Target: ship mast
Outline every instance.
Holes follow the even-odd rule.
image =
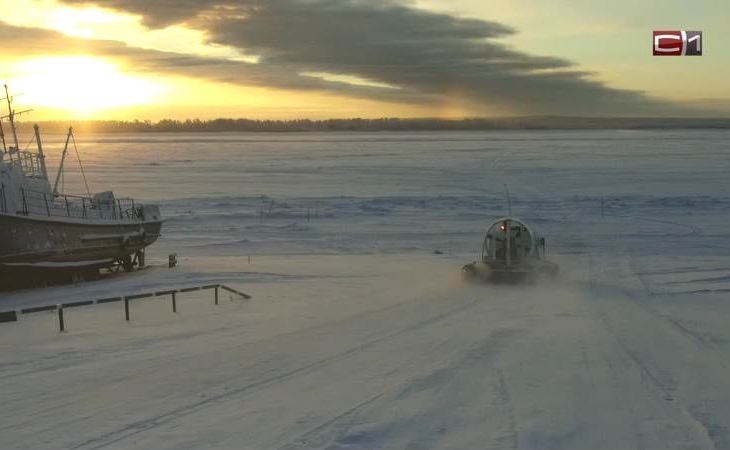
[[[45,156],[43,150],[41,137],[38,123],[33,126],[37,145],[38,153],[38,158],[43,178],[48,179],[48,176],[45,161]]]
[[[15,113],[12,107],[12,101],[9,92],[7,84],[5,84],[4,87],[6,94],[6,99],[9,113],[8,117],[11,125],[11,128],[15,145],[14,149],[17,151],[19,148],[19,146],[16,127],[14,121],[14,117]],[[11,154],[13,148],[11,146]]]
[[[0,118],[0,139],[2,140],[3,152],[5,153],[7,152],[7,148],[5,138],[4,131],[2,125],[2,118]],[[2,156],[3,155],[0,155],[0,160]]]
[[[66,157],[70,140],[73,135],[73,128],[69,127],[68,133],[66,139],[64,148],[58,170],[53,189],[53,196],[59,196],[58,188],[59,182],[64,170],[64,164]]]
[[[16,112],[12,107],[13,98],[10,96],[8,87],[6,83],[4,87],[6,95],[5,99],[7,101],[8,115],[0,117],[0,137],[2,138],[3,148],[5,152],[9,155],[11,163],[13,160],[12,153],[18,153],[20,148],[17,135],[17,131],[14,119],[16,115],[26,113],[32,110],[27,110]],[[1,125],[2,119],[6,118],[8,118],[10,123],[15,146],[7,146],[4,134]],[[21,162],[21,156],[18,154],[18,162]]]

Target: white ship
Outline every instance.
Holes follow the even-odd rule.
[[[70,127],[54,186],[50,184],[39,127],[35,124],[35,150],[20,150],[14,116],[23,112],[13,111],[12,100],[5,85],[8,114],[0,119],[0,137],[2,141],[0,164],[0,284],[17,284],[24,279],[62,272],[74,278],[96,278],[100,268],[121,267],[130,271],[135,264],[144,265],[144,248],[155,242],[160,235],[162,223],[158,205],[140,204],[129,198],[116,198],[111,191],[84,196],[68,195],[57,190],[69,148],[69,142],[73,142],[73,132]],[[9,123],[11,135],[7,140],[3,128],[4,119]]]

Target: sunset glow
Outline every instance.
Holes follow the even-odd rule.
[[[13,12],[0,19],[3,52],[0,58],[0,82],[8,82],[14,92],[24,92],[23,105],[36,109],[43,119],[57,117],[147,119],[231,116],[257,118],[389,117],[450,117],[557,115],[730,117],[730,91],[725,80],[730,70],[730,49],[712,44],[730,39],[724,20],[723,1],[687,12],[684,1],[668,0],[660,12],[627,0],[605,2],[558,0],[548,5],[534,0],[506,3],[495,0],[400,0],[331,2],[319,0],[172,2],[45,0],[0,0],[0,9]],[[655,59],[647,49],[652,28],[671,24],[701,28],[708,40],[706,55],[692,59]]]
[[[67,56],[63,57],[49,57],[18,62],[15,68],[17,75],[12,81],[13,90],[24,93],[22,102],[43,107],[74,112],[80,117],[88,118],[100,110],[126,107],[147,104],[158,100],[165,90],[163,86],[143,78],[126,74],[114,64],[104,60],[86,56]]]

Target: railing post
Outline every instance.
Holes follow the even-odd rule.
[[[176,293],[174,292],[170,295],[172,295],[172,303],[173,313],[175,313],[177,312],[176,303]]]
[[[21,188],[22,199],[23,203],[23,211],[24,215],[28,216],[28,210],[26,197],[24,188]]]
[[[68,217],[71,217],[70,210],[68,202],[68,197],[69,196],[65,195],[65,201],[67,212]]]
[[[43,195],[44,201],[47,211],[47,215],[50,216],[50,211],[49,207],[46,193],[44,191]]]
[[[127,297],[124,298],[125,313],[125,317],[126,321],[130,321],[129,306],[129,301]]]
[[[4,183],[0,183],[0,191],[2,203],[1,202],[2,208],[2,212],[7,212],[7,208],[5,196],[5,190]]]
[[[64,317],[63,307],[59,304],[57,308],[58,310],[58,315],[60,332],[65,332],[65,328]]]
[[[82,210],[83,218],[86,218],[87,216],[85,201],[85,199],[86,198],[82,197]]]

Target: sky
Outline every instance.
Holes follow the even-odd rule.
[[[435,117],[446,118],[550,115],[579,116],[730,117],[730,59],[729,2],[718,0],[643,2],[624,0],[603,1],[533,0],[283,0],[0,0],[4,14],[0,20],[0,79],[9,84],[17,109],[34,108],[34,119],[135,119],[243,117],[261,119],[377,117]],[[652,30],[702,30],[704,55],[695,57],[652,57]]]

